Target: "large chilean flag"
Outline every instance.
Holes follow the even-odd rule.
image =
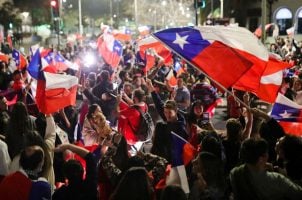
[[[230,87],[254,66],[261,66],[257,70],[256,74],[262,74],[268,60],[268,51],[251,32],[244,28],[238,27],[208,26],[204,26],[200,27],[193,27],[173,28],[160,31],[153,34],[153,36],[162,42],[180,56],[191,63],[226,88]]]

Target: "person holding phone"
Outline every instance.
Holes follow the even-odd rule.
[[[205,112],[204,113],[204,108],[202,102],[199,100],[197,100],[192,103],[190,111],[187,117],[188,131],[190,134],[189,141],[193,146],[197,147],[199,144],[198,138],[198,134],[202,132],[204,130],[214,130],[214,128],[211,122],[210,123],[210,118],[209,113]]]

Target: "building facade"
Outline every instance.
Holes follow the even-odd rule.
[[[278,25],[279,31],[279,35],[287,35],[290,28],[293,30],[295,35],[302,35],[302,0],[266,0],[267,2],[266,11],[267,15],[266,20],[266,24],[274,23],[274,24]],[[240,27],[241,26],[247,27],[249,30],[254,31],[261,25],[262,5],[261,0],[230,0],[224,9],[227,17],[233,18],[235,22],[239,23]]]

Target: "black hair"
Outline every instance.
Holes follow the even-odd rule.
[[[122,70],[119,72],[119,78],[123,80],[126,76],[127,72],[128,71]]]
[[[209,187],[217,187],[225,189],[226,184],[224,172],[224,165],[222,160],[216,155],[210,152],[203,151],[198,155],[198,159],[200,160],[201,165],[202,175],[208,186]]]
[[[243,128],[242,125],[239,120],[234,118],[231,118],[227,120],[226,124],[226,128],[228,140],[237,141],[239,141],[240,140],[241,132]]]
[[[208,131],[208,132],[204,138],[202,140],[202,144],[201,142],[202,148],[202,152],[205,151],[209,152],[215,155],[219,158],[222,159],[224,152],[223,146],[221,140],[215,131]]]
[[[16,74],[21,74],[21,71],[20,70],[16,70],[13,72],[13,76],[18,75]]]
[[[44,153],[43,149],[39,146],[35,146],[29,146],[25,148],[25,149],[21,151],[20,158],[19,162],[21,167],[25,170],[35,170],[43,160],[44,158]]]
[[[133,93],[133,97],[136,97],[140,103],[141,102],[144,101],[145,97],[145,92],[141,89],[135,89]]]
[[[194,101],[191,105],[190,110],[188,117],[188,121],[191,125],[192,123],[196,124],[197,122],[197,118],[194,112],[194,108],[197,106],[202,106],[203,108],[203,105],[201,101],[202,100],[198,100]]]
[[[90,105],[88,110],[87,117],[89,119],[93,118],[92,117],[92,115],[96,110],[99,106],[98,104],[93,104],[91,105]]]
[[[110,198],[112,200],[119,200],[138,199],[151,200],[154,198],[153,191],[146,169],[142,167],[132,167],[126,171],[124,175],[121,179],[114,192]]]
[[[110,75],[109,71],[106,70],[102,70],[100,74],[101,81],[103,82],[104,80],[104,82],[109,81],[110,77]]]
[[[261,156],[262,156],[267,153],[268,153],[268,143],[263,139],[257,139],[251,138],[246,140],[245,140],[242,145],[240,152],[240,157],[245,163],[252,164],[256,164]]]
[[[68,179],[69,183],[72,183],[81,181],[83,177],[84,170],[81,164],[78,160],[74,160],[72,159],[63,164],[63,172],[64,176]]]
[[[185,193],[181,187],[177,185],[169,185],[165,187],[161,194],[160,199],[161,200],[186,200],[187,198]]]

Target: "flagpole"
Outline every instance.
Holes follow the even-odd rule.
[[[261,27],[262,31],[261,40],[263,44],[265,44],[266,36],[266,32],[265,28],[267,17],[266,9],[267,5],[267,1],[266,0],[262,0],[261,5],[261,13],[262,11],[261,16],[262,14],[261,21],[262,25]]]
[[[239,103],[248,108],[251,108],[246,104],[234,94],[230,91],[225,88],[225,87],[215,80],[213,79],[199,68],[194,64],[190,61],[182,56],[177,52],[175,51],[167,45],[163,43],[161,44],[163,44],[171,51],[173,52],[183,59],[188,63],[193,66],[203,74],[209,79],[221,88],[227,93],[235,98]],[[152,33],[151,34],[152,36],[159,41],[162,41]]]

